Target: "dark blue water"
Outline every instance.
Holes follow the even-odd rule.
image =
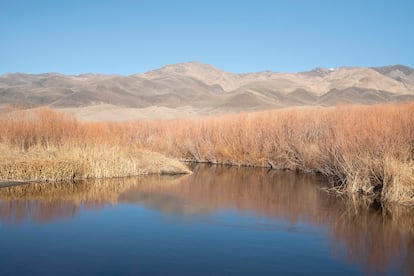
[[[196,167],[194,175],[175,178],[171,177],[152,177],[85,182],[72,184],[36,184],[0,189],[0,275],[143,275],[147,274],[166,275],[353,275],[365,274],[388,275],[412,274],[414,270],[413,248],[414,242],[412,209],[398,207],[386,208],[368,202],[331,195],[320,189],[324,184],[318,177],[257,169],[214,167]]]

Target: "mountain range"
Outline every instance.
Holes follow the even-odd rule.
[[[142,115],[130,118],[149,117],[177,117],[195,114],[211,114],[307,105],[328,106],[343,103],[373,104],[387,102],[414,100],[414,69],[401,65],[378,67],[357,67],[317,68],[310,71],[295,73],[277,73],[269,71],[255,73],[237,74],[226,72],[213,66],[197,62],[189,62],[170,65],[145,73],[126,76],[96,74],[64,75],[56,73],[34,74],[13,73],[0,76],[0,106],[10,105],[28,107],[46,106],[67,110],[86,118],[100,112],[119,112],[106,115],[110,120],[112,116],[128,117],[129,111],[135,111]],[[156,116],[157,111],[167,116]]]

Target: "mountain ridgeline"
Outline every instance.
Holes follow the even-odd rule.
[[[173,109],[186,107],[195,110],[203,110],[209,113],[217,113],[276,108],[280,107],[313,105],[328,106],[343,103],[373,104],[387,102],[414,100],[414,69],[400,65],[370,68],[364,67],[318,68],[307,72],[291,73],[276,73],[268,71],[256,73],[236,74],[223,71],[210,65],[194,62],[169,65],[146,73],[127,76],[94,74],[64,75],[55,73],[37,74],[27,74],[15,73],[0,76],[0,106],[15,105],[27,107],[48,106],[55,108],[81,108],[100,105],[109,105],[121,108],[136,108],[141,109],[155,106]]]

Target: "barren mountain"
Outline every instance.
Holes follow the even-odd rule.
[[[366,104],[414,99],[414,69],[399,65],[370,68],[362,67],[318,68],[308,72],[292,73],[276,73],[268,71],[256,73],[236,74],[223,71],[213,66],[196,62],[171,65],[142,74],[137,74],[129,76],[113,75],[85,74],[73,76],[51,73],[34,75],[17,73],[0,76],[0,106],[11,105],[34,107],[44,105],[68,110],[89,119],[109,118],[118,119],[135,118],[184,117],[196,114],[205,114],[253,110],[302,105],[331,105],[348,102]]]

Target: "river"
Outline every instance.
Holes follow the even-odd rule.
[[[378,275],[414,275],[414,213],[411,207],[383,205],[364,199],[329,193],[322,188],[329,185],[319,176],[263,169],[200,165],[194,167],[194,174],[187,176],[160,176],[84,181],[76,183],[35,183],[0,189],[0,275],[131,275],[323,275],[373,274]]]

